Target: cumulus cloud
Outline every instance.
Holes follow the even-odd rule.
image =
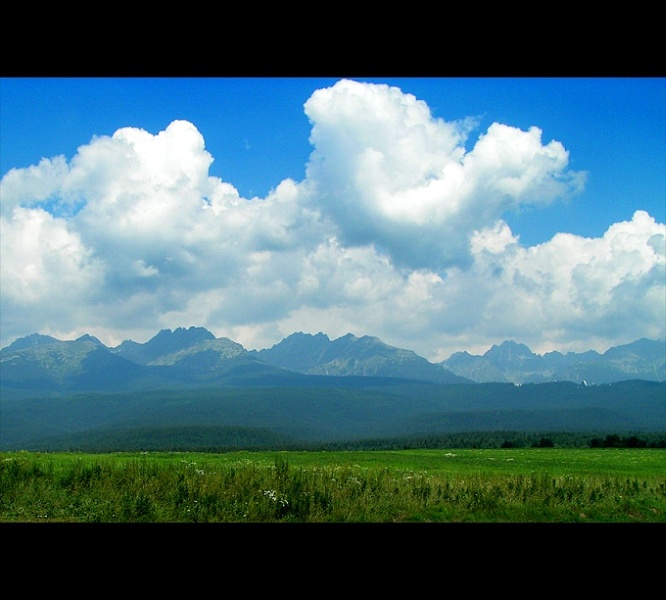
[[[314,147],[306,175],[318,186],[314,202],[334,222],[341,240],[348,244],[375,244],[382,247],[399,267],[440,269],[469,263],[468,238],[474,229],[492,224],[507,210],[525,205],[541,205],[580,191],[586,174],[568,171],[568,153],[557,140],[542,145],[540,130],[534,126],[527,132],[495,122],[467,154],[464,144],[470,132],[470,121],[449,123],[433,118],[426,104],[394,87],[343,80],[331,88],[316,91],[305,104],[305,111],[312,123],[311,141]]]
[[[601,238],[582,238],[565,232],[538,246],[524,247],[502,218],[506,212],[527,205],[539,207],[581,191],[586,175],[568,169],[568,153],[560,141],[544,142],[537,126],[525,131],[494,122],[472,145],[466,142],[477,125],[473,118],[451,123],[433,118],[426,103],[394,87],[346,81],[314,92],[303,108],[311,123],[312,152],[303,181],[283,180],[264,198],[243,199],[233,185],[209,174],[212,158],[196,125],[181,120],[154,134],[138,128],[125,128],[82,145],[70,162],[59,156],[6,174],[0,182],[2,346],[33,331],[67,338],[91,332],[111,346],[129,338],[144,342],[161,328],[198,325],[252,348],[268,347],[294,331],[325,332],[333,338],[348,333],[375,335],[396,346],[412,349],[432,360],[442,360],[458,349],[480,350],[509,337],[528,343],[534,350],[589,349],[589,340],[608,345],[641,337],[664,337],[665,228],[646,213],[638,210],[631,221],[612,224]]]
[[[477,232],[472,236],[473,267],[466,271],[451,271],[449,275],[457,297],[474,296],[474,318],[467,321],[466,330],[499,339],[516,338],[541,351],[557,349],[587,350],[592,339],[595,346],[607,347],[620,340],[629,341],[643,337],[662,340],[665,335],[664,307],[666,303],[665,253],[666,227],[658,223],[645,212],[638,210],[630,221],[612,224],[601,238],[586,238],[566,233],[557,234],[550,241],[528,248],[522,247],[504,222]]]

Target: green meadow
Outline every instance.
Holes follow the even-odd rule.
[[[103,454],[16,452],[0,452],[0,522],[159,523],[396,523],[493,523],[666,522],[666,448],[533,448],[343,451],[287,451],[203,453],[175,452],[122,452]]]

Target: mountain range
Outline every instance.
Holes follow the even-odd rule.
[[[331,341],[325,334],[294,333],[269,349],[249,351],[229,338],[217,338],[203,327],[165,329],[143,344],[128,340],[109,348],[90,334],[66,341],[39,334],[28,335],[0,350],[0,449],[150,448],[258,446],[311,443],[327,440],[387,439],[393,436],[429,436],[447,433],[503,431],[666,431],[666,381],[664,375],[664,343],[644,339],[599,353],[534,355],[526,346],[508,340],[479,357],[460,352],[437,365],[410,351],[390,346],[375,337],[347,335]]]
[[[436,363],[432,363],[410,351],[386,345],[376,337],[366,336],[359,338],[349,334],[332,341],[323,333],[315,334],[294,333],[271,348],[252,353],[270,364],[301,373],[333,375],[366,375],[396,377],[441,383],[477,383],[500,382],[519,384],[553,381],[569,381],[577,383],[602,384],[631,379],[666,381],[666,343],[643,338],[631,343],[611,348],[602,354],[592,350],[581,353],[562,353],[555,351],[542,356],[534,353],[524,344],[508,341],[493,346],[482,356],[471,355],[466,352],[455,352],[449,359]],[[457,382],[450,374],[458,377]]]
[[[570,352],[565,354],[555,351],[540,355],[534,354],[526,345],[507,340],[499,345],[494,345],[482,356],[471,355],[466,352],[458,352],[439,364],[456,374],[478,383],[485,382],[537,383],[549,381],[559,381],[586,382],[590,384],[604,384],[630,379],[640,379],[654,381],[666,380],[666,342],[642,338],[631,343],[612,347],[602,354],[592,350],[581,353]]]
[[[557,351],[538,356],[524,344],[508,341],[493,346],[481,356],[458,351],[445,361],[433,363],[409,350],[393,347],[372,336],[355,337],[352,333],[333,340],[324,334],[293,333],[271,348],[247,351],[241,344],[224,337],[217,338],[204,327],[165,329],[143,344],[128,340],[115,347],[107,347],[95,337],[87,334],[73,340],[65,341],[36,333],[18,339],[0,351],[0,384],[5,391],[9,388],[43,392],[159,389],[176,386],[231,385],[308,385],[323,379],[344,377],[410,380],[443,384],[464,384],[498,382],[519,384],[564,381],[593,385],[636,379],[655,381],[666,381],[666,342],[644,339],[611,348],[602,354],[595,351],[562,354]]]

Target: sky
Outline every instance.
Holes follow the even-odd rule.
[[[666,79],[658,77],[452,77],[372,78],[256,77],[168,78],[0,77],[0,348],[34,332],[71,340],[88,332],[112,348],[127,339],[145,343],[162,329],[199,326],[251,349],[269,348],[294,332],[372,336],[438,363],[459,350],[478,355],[507,339],[527,344],[534,352],[604,350],[642,338],[666,338]]]

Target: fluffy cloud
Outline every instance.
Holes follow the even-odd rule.
[[[666,226],[658,223],[644,211],[636,211],[631,221],[613,224],[601,238],[586,238],[564,233],[557,234],[550,241],[528,248],[522,247],[504,222],[472,235],[473,267],[466,271],[452,271],[449,278],[457,296],[474,296],[474,318],[467,321],[466,331],[497,339],[516,338],[541,351],[556,349],[582,351],[593,345],[604,348],[621,340],[626,342],[641,337],[656,339],[665,337],[666,276]]]
[[[474,229],[492,224],[508,209],[528,204],[539,205],[580,191],[586,174],[567,171],[568,154],[560,142],[554,141],[542,146],[540,129],[533,127],[528,132],[494,123],[467,154],[464,146],[470,127],[470,121],[450,123],[432,117],[426,104],[394,87],[383,85],[368,86],[352,81],[342,81],[330,88],[316,91],[305,104],[305,110],[312,123],[311,142],[315,148],[306,175],[317,185],[316,204],[335,224],[340,238],[347,244],[375,244],[382,247],[399,267],[440,269],[469,263],[468,238]]]
[[[484,350],[491,344],[511,336],[539,351],[558,349],[587,350],[591,340],[602,346],[642,337],[664,337],[665,227],[640,210],[629,222],[612,224],[601,238],[589,239],[563,233],[538,246],[523,247],[501,216],[524,205],[542,206],[582,190],[585,174],[568,170],[568,153],[559,141],[543,142],[538,127],[524,131],[495,122],[466,152],[465,145],[475,125],[474,119],[452,123],[433,118],[426,104],[396,88],[345,81],[313,93],[304,108],[312,124],[312,153],[303,181],[282,180],[265,198],[243,199],[232,185],[208,174],[213,158],[206,149],[203,136],[190,122],[176,121],[157,134],[130,127],[82,145],[70,163],[60,156],[6,174],[0,183],[2,346],[33,331],[66,337],[90,332],[112,346],[125,339],[146,340],[160,328],[199,325],[253,348],[269,347],[294,331],[326,332],[330,336],[371,334],[434,360],[447,358],[455,349]]]

